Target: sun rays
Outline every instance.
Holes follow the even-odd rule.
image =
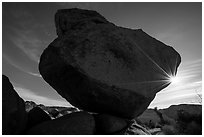
[[[157,80],[154,80],[140,81],[136,82],[120,83],[120,85],[136,85],[141,84],[139,85],[146,84],[154,84],[156,85],[156,89],[162,89],[162,88],[167,86],[172,83],[173,84],[178,83],[181,79],[178,78],[180,77],[176,77],[178,61],[178,55],[176,56],[174,66],[167,66],[169,70],[169,72],[166,72],[168,71],[164,69],[154,60],[141,48],[136,44],[138,43],[136,43],[130,39],[129,39],[142,54],[151,62],[152,62],[154,66],[158,69],[160,73],[158,78],[154,78]]]
[[[174,77],[176,76],[170,78],[170,82],[173,84],[176,84],[180,82],[180,81],[179,77]]]

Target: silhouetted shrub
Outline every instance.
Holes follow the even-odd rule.
[[[155,123],[151,120],[149,120],[148,126],[150,129],[155,128]]]
[[[197,135],[201,135],[202,133],[202,114],[191,114],[183,110],[178,110],[177,113],[177,127],[180,133],[182,134]]]
[[[195,121],[191,121],[190,124],[189,122],[186,128],[185,133],[191,135],[201,135],[202,133],[202,126],[201,126],[197,123]]]
[[[175,126],[171,125],[164,125],[162,128],[162,132],[166,135],[177,135],[178,133],[177,128],[176,130]]]
[[[157,108],[156,106],[154,109],[154,110],[156,114],[157,114],[160,119],[159,125],[160,124],[161,125],[165,125],[166,123],[163,117],[163,115]]]

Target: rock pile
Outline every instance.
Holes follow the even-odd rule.
[[[119,27],[108,21],[96,11],[77,9],[66,9],[58,10],[55,16],[55,24],[58,37],[46,48],[40,58],[39,69],[40,73],[46,82],[52,86],[57,92],[74,106],[83,111],[66,114],[63,116],[59,116],[58,110],[54,111],[48,115],[43,109],[47,108],[40,105],[33,107],[32,104],[25,110],[24,102],[18,95],[13,88],[7,77],[3,75],[3,134],[30,134],[41,135],[80,134],[149,134],[147,131],[138,125],[131,124],[133,119],[143,113],[154,98],[157,92],[158,92],[170,84],[170,77],[176,75],[177,69],[181,61],[180,55],[171,47],[153,38],[140,29],[135,30]],[[133,128],[135,133],[130,132]],[[51,120],[50,115],[55,118]]]

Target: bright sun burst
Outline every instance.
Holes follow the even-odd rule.
[[[178,84],[180,81],[179,77],[173,76],[170,78],[170,82],[173,84]]]

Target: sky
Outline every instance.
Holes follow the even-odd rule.
[[[202,95],[202,7],[201,3],[141,3],[136,2],[132,3],[101,3],[97,2],[93,3],[73,3],[69,2],[65,3],[10,3],[2,3],[2,73],[8,76],[18,94],[25,100],[30,100],[34,101],[38,104],[61,106],[70,106],[70,104],[58,94],[52,87],[47,84],[39,74],[38,67],[40,56],[45,48],[57,37],[54,21],[54,15],[58,9],[73,8],[78,8],[95,10],[105,17],[108,20],[118,26],[133,29],[141,29],[153,37],[174,48],[181,56],[181,63],[178,69],[177,76],[177,82],[173,83],[158,93],[152,102],[149,107],[167,108],[171,105],[182,104],[200,104],[201,100],[198,95]]]

